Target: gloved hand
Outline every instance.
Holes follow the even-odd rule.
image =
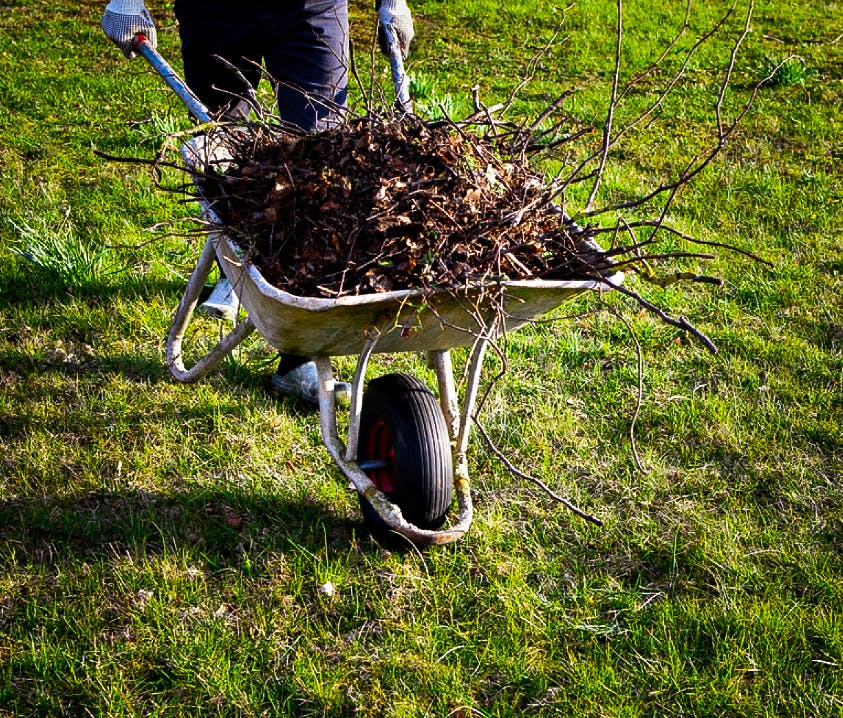
[[[135,54],[132,49],[132,41],[136,33],[143,33],[153,47],[157,47],[157,38],[155,26],[152,18],[144,4],[144,0],[111,0],[105,9],[101,22],[101,26],[106,36],[120,48],[126,58],[133,58]]]
[[[389,48],[384,28],[390,28],[397,39],[400,47],[403,59],[407,59],[414,34],[413,20],[406,0],[376,0],[376,8],[379,16],[378,39],[380,47],[384,54],[389,54]]]

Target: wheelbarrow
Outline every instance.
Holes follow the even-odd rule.
[[[413,289],[331,298],[294,296],[271,285],[235,242],[221,230],[211,230],[179,303],[166,342],[166,362],[174,379],[193,383],[208,374],[256,328],[267,344],[282,352],[312,357],[317,367],[321,436],[330,456],[358,493],[366,526],[376,538],[389,538],[397,534],[418,545],[448,544],[461,538],[469,529],[473,515],[467,453],[484,356],[491,342],[584,293],[618,286],[624,274],[610,271],[598,279],[555,281],[511,281],[434,291]],[[185,366],[183,340],[216,259],[234,289],[247,316],[190,367]],[[435,372],[439,397],[423,382],[409,373],[390,373],[367,381],[367,368],[374,353],[423,352]],[[141,34],[133,44],[201,122],[211,121],[207,110]],[[189,170],[196,171],[221,161],[221,147],[204,135],[185,143],[181,151]],[[350,386],[335,379],[331,357],[357,356],[356,366]],[[461,402],[455,382],[451,349],[469,347]],[[407,108],[406,79],[397,48],[391,58],[396,97]],[[347,426],[344,439],[339,436],[338,413],[340,391],[347,393]],[[202,210],[211,227],[217,226],[212,208],[200,200]],[[445,526],[456,492],[457,516]]]

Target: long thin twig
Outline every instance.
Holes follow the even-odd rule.
[[[767,78],[754,85],[749,97],[730,124],[724,125],[722,118],[722,108],[727,88],[729,87],[737,56],[737,50],[749,32],[753,6],[750,1],[743,32],[736,42],[730,57],[715,106],[715,114],[717,126],[717,137],[712,147],[696,155],[689,161],[676,179],[663,183],[648,193],[633,200],[584,211],[583,216],[593,217],[608,212],[617,212],[645,205],[661,194],[669,193],[668,205],[679,189],[686,186],[718,156],[754,104],[757,95]],[[662,207],[662,219],[666,208]]]
[[[635,430],[643,402],[644,359],[641,344],[631,324],[616,307],[608,303],[601,297],[602,304],[627,328],[635,348],[637,371],[637,385],[636,402],[628,432],[633,460],[638,470],[643,473],[647,473],[639,455]]]
[[[528,64],[527,71],[510,93],[508,99],[504,101],[501,111],[502,116],[506,114],[516,100],[520,91],[533,80],[538,69],[540,61],[543,57],[547,56],[557,43],[557,40],[567,16],[567,12],[575,5],[572,3],[562,9],[560,20],[553,32],[549,41],[536,53],[533,56]]]
[[[601,183],[606,164],[611,143],[613,119],[617,104],[617,100],[620,72],[623,31],[623,7],[622,0],[617,0],[616,4],[617,10],[617,17],[615,63],[609,104],[604,125],[602,146],[600,152],[599,164],[592,189],[584,209],[587,213],[595,199]]]
[[[603,526],[603,522],[595,516],[584,511],[578,507],[569,500],[553,491],[549,486],[536,477],[521,471],[494,445],[484,427],[475,414],[473,421],[485,443],[487,447],[504,465],[509,471],[517,477],[532,483],[543,491],[551,498],[565,507],[581,518],[597,526]]]
[[[722,107],[735,65],[737,59],[737,55],[739,50],[750,31],[750,21],[753,13],[754,5],[753,0],[750,0],[744,26],[743,32],[733,46],[730,55],[729,61],[720,90],[715,110],[717,126],[719,135],[723,135]]]
[[[716,34],[721,30],[734,11],[737,0],[733,4],[726,13],[717,20],[711,29],[698,38],[686,54],[680,67],[673,75],[653,102],[625,125],[613,133],[609,140],[608,150],[600,149],[586,157],[572,169],[562,168],[556,178],[559,185],[558,190],[548,198],[549,203],[561,196],[569,185],[592,179],[599,174],[598,168],[586,174],[585,169],[593,163],[603,157],[605,152],[617,146],[630,131],[652,116],[662,105],[684,75],[692,59],[703,46]],[[690,0],[688,0],[685,19],[683,26],[654,63],[630,81],[619,95],[611,112],[614,113],[616,107],[645,78],[652,75],[686,32],[690,10]]]
[[[684,317],[675,318],[667,314],[662,308],[657,306],[645,299],[639,294],[629,289],[623,285],[611,285],[614,290],[633,299],[646,309],[660,318],[664,323],[689,333],[702,343],[704,347],[714,354],[718,353],[718,349],[711,339],[693,325]]]

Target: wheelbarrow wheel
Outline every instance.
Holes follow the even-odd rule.
[[[408,522],[422,529],[438,529],[443,523],[452,500],[453,486],[453,468],[448,431],[438,400],[424,383],[410,375],[395,373],[372,379],[365,392],[361,412],[358,460],[375,486],[397,505]],[[391,531],[366,498],[360,494],[361,508],[366,525],[372,535],[380,541],[390,543]]]

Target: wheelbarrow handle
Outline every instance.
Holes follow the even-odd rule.
[[[382,25],[383,33],[385,33],[393,84],[397,103],[404,112],[411,113],[413,109],[409,91],[409,79],[404,68],[403,55],[398,37],[393,28],[388,25]]]
[[[211,122],[212,118],[208,109],[199,99],[169,64],[142,33],[137,33],[131,42],[133,50],[144,57],[182,101],[193,116],[201,123]]]

